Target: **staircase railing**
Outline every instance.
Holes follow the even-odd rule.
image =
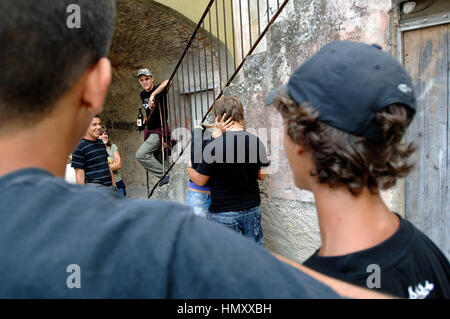
[[[167,104],[167,112],[163,106],[161,110],[163,123],[168,122],[170,128],[182,128],[192,131],[195,126],[205,121],[212,108],[214,101],[222,96],[225,88],[230,85],[240,72],[248,56],[252,54],[264,38],[266,33],[290,0],[211,0],[205,10],[169,79],[172,84],[171,88],[164,91],[163,101],[156,101],[155,105]],[[168,167],[163,167],[164,174],[150,191],[148,173],[147,171],[147,194],[149,199],[162,179],[170,172],[176,162],[174,162]],[[187,143],[178,150],[179,159],[187,145]]]

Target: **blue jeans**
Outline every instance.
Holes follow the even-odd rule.
[[[188,189],[186,201],[186,205],[192,207],[196,215],[207,218],[208,211],[211,204],[211,196],[210,194],[193,191]]]
[[[236,231],[246,237],[253,240],[261,246],[264,246],[263,233],[261,222],[261,211],[259,206],[246,210],[241,211],[219,212],[221,213],[208,212],[209,219],[235,231]]]

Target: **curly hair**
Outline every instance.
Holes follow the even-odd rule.
[[[395,185],[396,179],[407,175],[414,166],[407,161],[409,157],[416,149],[412,143],[405,145],[401,142],[406,130],[414,115],[410,109],[400,104],[392,104],[387,106],[375,115],[372,123],[382,127],[382,138],[379,142],[363,137],[356,136],[330,126],[320,121],[318,112],[308,103],[299,105],[285,92],[280,92],[272,105],[278,109],[284,120],[287,135],[296,143],[302,142],[306,149],[312,152],[315,168],[310,175],[316,178],[319,183],[327,183],[330,187],[345,185],[353,195],[358,195],[366,186],[374,195],[380,189],[385,190]]]

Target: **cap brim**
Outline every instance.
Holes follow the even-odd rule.
[[[286,86],[283,86],[279,88],[273,90],[266,96],[265,101],[266,106],[268,106],[272,104],[274,102],[275,98],[282,89],[286,89]]]

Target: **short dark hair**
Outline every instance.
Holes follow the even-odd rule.
[[[51,111],[54,104],[65,92],[73,86],[86,69],[92,66],[101,58],[107,56],[114,28],[115,14],[115,0],[42,0],[38,1],[20,0],[13,1],[0,1],[0,42],[2,47],[0,51],[0,129],[8,122],[26,123],[31,124],[38,121]],[[67,7],[72,4],[77,4],[80,9],[80,28],[68,28],[67,21],[72,13]]]
[[[331,187],[342,185],[346,186],[353,195],[359,194],[365,186],[373,193],[392,187],[395,183],[397,178],[406,176],[414,166],[407,161],[416,148],[410,142],[407,146],[401,142],[409,123],[413,120],[414,113],[412,109],[401,104],[390,104],[376,114],[372,123],[381,127],[381,141],[374,141],[365,137],[360,137],[335,128],[320,121],[318,111],[307,103],[299,105],[285,92],[280,92],[276,97],[273,105],[279,110],[284,120],[286,131],[291,140],[297,143],[301,142],[312,154],[315,166],[315,171],[309,173],[320,183],[326,183]]]

